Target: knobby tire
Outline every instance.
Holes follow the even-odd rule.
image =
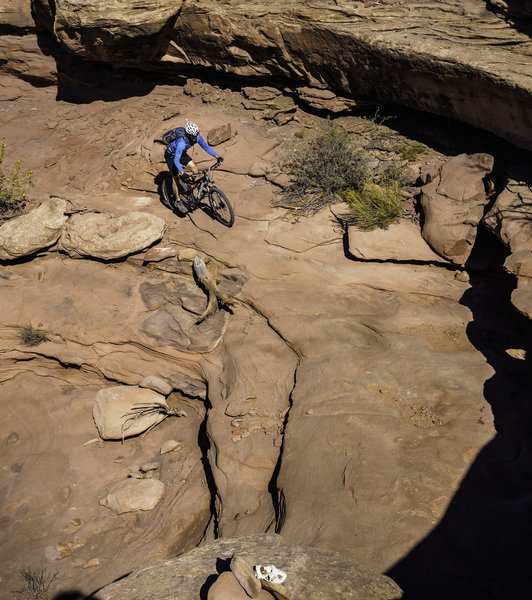
[[[234,222],[234,214],[232,206],[224,193],[216,187],[214,187],[209,190],[209,199],[214,218],[219,222],[227,227],[231,227]]]

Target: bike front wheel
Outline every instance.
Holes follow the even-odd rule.
[[[215,219],[227,227],[231,227],[234,222],[234,214],[232,206],[224,193],[216,187],[214,187],[209,190],[209,201]]]

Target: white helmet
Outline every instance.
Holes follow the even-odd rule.
[[[188,121],[187,120],[185,127],[185,131],[188,136],[195,137],[199,134],[199,128],[194,122]]]

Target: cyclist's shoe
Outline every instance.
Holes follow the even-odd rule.
[[[177,200],[179,201],[175,202],[175,206],[178,211],[183,214],[185,214],[189,212],[187,207],[181,200]]]

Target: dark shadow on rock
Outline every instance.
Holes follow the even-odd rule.
[[[225,559],[217,558],[216,565],[216,573],[209,575],[200,590],[200,600],[207,600],[208,593],[213,584],[215,583],[221,573],[225,572],[230,570],[230,565],[231,559]]]
[[[518,31],[532,38],[532,23],[531,19],[532,15],[532,3],[528,0],[505,0],[503,4],[505,8],[504,12],[496,9],[496,3],[492,1],[487,3],[487,9],[494,13],[502,19],[510,23],[513,28]]]
[[[54,596],[53,600],[90,600],[99,600],[98,596],[89,596],[89,597],[77,590],[71,590],[67,591],[61,592]]]
[[[154,89],[156,82],[149,74],[134,68],[117,68],[107,63],[85,60],[65,51],[53,37],[47,32],[37,31],[37,42],[42,53],[53,58],[56,64],[57,78],[57,95],[55,99],[79,104],[90,103],[97,100],[114,101],[137,96],[144,96],[148,94]],[[36,81],[26,78],[35,85],[49,85],[49,81]]]
[[[494,369],[494,375],[484,384],[484,395],[493,412],[496,435],[479,453],[462,482],[441,521],[433,531],[387,573],[403,589],[408,600],[493,600],[528,597],[532,588],[532,572],[530,568],[530,542],[532,535],[532,323],[515,310],[510,302],[510,295],[516,284],[514,278],[500,270],[489,272],[470,271],[471,285],[460,302],[471,309],[473,319],[467,327],[468,338]],[[508,353],[508,349],[526,350],[526,359],[521,360]],[[498,261],[504,260],[505,251]]]

